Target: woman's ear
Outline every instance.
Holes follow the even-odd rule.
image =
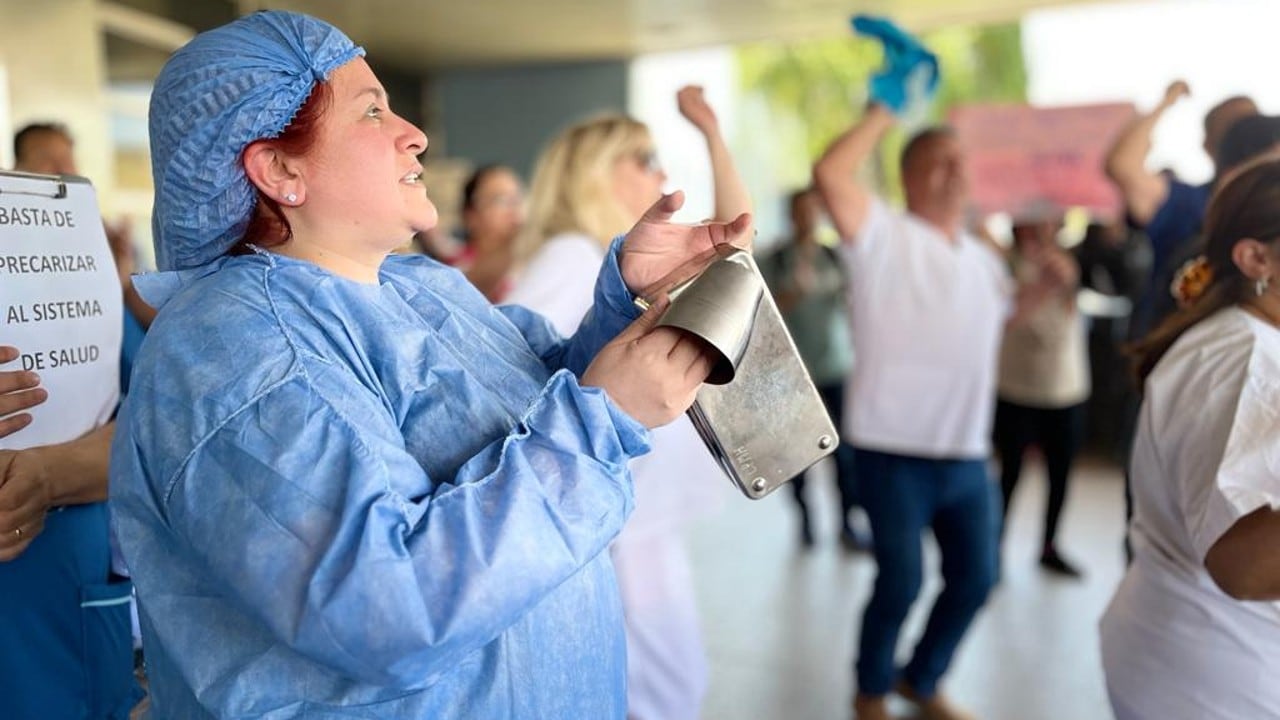
[[[284,155],[269,143],[259,141],[247,146],[243,154],[243,161],[247,177],[256,188],[282,206],[288,207],[302,204],[304,193],[301,177],[294,171]]]
[[[1265,279],[1269,280],[1280,275],[1280,264],[1267,244],[1252,238],[1247,238],[1236,242],[1232,250],[1232,260],[1246,278],[1253,281]]]

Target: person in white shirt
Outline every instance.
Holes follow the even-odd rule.
[[[916,135],[906,146],[900,162],[908,212],[895,212],[855,179],[895,120],[887,106],[873,101],[860,121],[833,142],[814,167],[814,178],[840,236],[849,279],[850,328],[858,358],[847,390],[844,435],[855,448],[863,503],[870,520],[878,574],[862,623],[856,672],[859,689],[854,706],[860,720],[888,719],[886,696],[892,689],[918,704],[928,720],[968,718],[937,690],[963,636],[997,578],[998,491],[986,470],[999,345],[1006,322],[1026,314],[1062,285],[1074,282],[1071,263],[1048,261],[1038,283],[1015,289],[998,250],[962,229],[968,188],[961,149],[950,129],[933,127]],[[922,531],[931,527],[943,554],[942,572],[945,583],[911,661],[898,674],[894,662],[901,626],[920,589],[922,578]]]
[[[1280,718],[1280,155],[1271,152],[1225,179],[1206,212],[1204,255],[1186,264],[1174,284],[1175,295],[1188,306],[1156,329],[1137,349],[1139,374],[1144,380],[1144,398],[1130,466],[1135,512],[1131,529],[1134,557],[1101,622],[1101,649],[1111,703],[1118,720],[1211,720]]]
[[[697,720],[708,676],[689,563],[680,531],[686,522],[707,509],[730,487],[686,416],[651,432],[653,452],[630,463],[636,490],[636,509],[610,548],[623,605],[628,659],[627,717],[631,720]],[[542,314],[564,335],[572,335],[591,307],[594,280],[612,238],[630,227],[661,194],[666,175],[658,162],[653,139],[644,123],[618,114],[587,120],[565,130],[543,151],[531,182],[529,218],[518,241],[518,253],[528,258],[506,303],[522,305]],[[751,199],[734,166],[716,116],[696,85],[680,89],[676,100],[681,113],[705,136],[715,185],[715,217],[735,218],[751,211]]]

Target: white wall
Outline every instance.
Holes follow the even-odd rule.
[[[1201,150],[1203,114],[1214,104],[1230,95],[1249,94],[1257,100],[1263,112],[1280,113],[1280,87],[1275,70],[1280,64],[1274,36],[1280,25],[1280,4],[1272,0],[1168,0],[1079,6],[1032,12],[1023,21],[1023,41],[1029,79],[1028,99],[1042,106],[1122,100],[1134,101],[1144,113],[1153,107],[1173,79],[1187,79],[1193,95],[1173,108],[1157,128],[1149,163],[1152,169],[1172,168],[1183,178],[1197,182],[1209,180],[1212,164]]]
[[[731,49],[722,47],[702,50],[656,54],[640,57],[631,64],[628,88],[628,113],[648,125],[654,138],[661,162],[668,175],[666,191],[683,190],[686,198],[684,208],[675,217],[680,222],[697,222],[712,217],[714,210],[712,174],[705,143],[701,134],[679,114],[675,98],[677,91],[685,85],[694,84],[703,86],[706,99],[717,114],[723,133],[732,150],[737,126],[737,88],[736,69]]]
[[[7,0],[0,4],[0,81],[7,79],[7,88],[0,94],[0,167],[12,168],[12,136],[15,129],[34,121],[58,121],[67,125],[75,138],[77,163],[81,173],[93,180],[105,207],[109,205],[113,175],[109,127],[105,96],[105,49],[95,12],[96,0],[42,0],[38,2],[15,2]]]
[[[802,120],[789,114],[775,114],[759,94],[743,94],[734,51],[727,46],[703,50],[657,54],[640,57],[631,64],[628,112],[650,126],[669,178],[666,190],[683,189],[686,194],[686,206],[676,219],[682,222],[697,222],[711,216],[714,206],[710,164],[702,137],[678,112],[674,95],[683,84],[701,84],[719,119],[737,168],[753,198],[756,231],[755,250],[766,254],[791,232],[787,196],[810,182],[809,163],[802,153],[788,155],[779,148],[802,147]],[[834,242],[836,233],[825,220],[819,228],[820,236]]]

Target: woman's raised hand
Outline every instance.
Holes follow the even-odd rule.
[[[681,88],[677,93],[677,105],[681,115],[705,135],[713,132],[717,132],[719,128],[717,117],[709,104],[705,99],[702,87],[694,85],[689,85]]]
[[[752,239],[750,235],[751,217],[749,213],[743,213],[730,222],[708,222],[695,225],[677,224],[670,222],[671,215],[679,210],[684,201],[684,193],[677,191],[661,198],[647,210],[640,220],[626,235],[619,260],[622,277],[633,294],[641,292],[687,262],[718,245],[727,243],[745,249],[750,249]]]

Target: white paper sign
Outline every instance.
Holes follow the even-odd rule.
[[[121,289],[92,186],[78,177],[57,181],[36,176],[0,173],[0,344],[18,347],[20,359],[0,366],[0,371],[23,369],[38,373],[50,399],[31,410],[33,424],[0,441],[0,449],[17,449],[72,440],[108,422],[118,402],[123,313]]]

